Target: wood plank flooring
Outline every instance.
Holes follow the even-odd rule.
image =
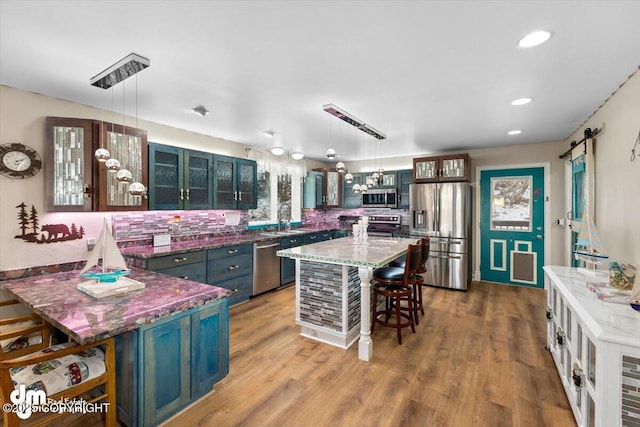
[[[215,386],[215,390],[166,422],[163,426],[275,426],[279,427],[332,426],[492,426],[576,426],[575,422],[550,355],[544,348],[546,322],[544,318],[545,294],[543,290],[473,281],[467,292],[425,287],[425,313],[414,335],[407,328],[403,333],[403,345],[397,345],[395,329],[377,326],[373,335],[375,356],[369,363],[358,360],[357,344],[346,351],[301,337],[294,321],[295,288],[291,287],[266,294],[230,309],[230,374]],[[57,425],[80,427],[103,425],[100,416],[65,419]]]
[[[575,422],[550,355],[544,348],[546,323],[544,319],[545,294],[543,290],[474,281],[467,292],[430,288],[424,289],[425,313],[414,335],[407,329],[403,331],[403,345],[398,346],[394,329],[377,326],[374,335],[374,357],[369,363],[358,360],[356,344],[346,351],[301,337],[294,321],[295,289],[291,287],[264,295],[232,308],[230,319],[230,374],[215,386],[215,390],[165,423],[166,426],[541,426],[574,426]]]

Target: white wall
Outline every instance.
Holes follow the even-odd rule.
[[[0,271],[85,260],[87,256],[85,239],[45,244],[28,243],[13,237],[20,233],[16,206],[23,202],[29,207],[34,205],[39,214],[40,223],[58,223],[83,225],[88,237],[98,237],[104,217],[110,218],[109,213],[46,213],[45,174],[43,169],[36,176],[26,179],[11,179],[0,175]],[[0,85],[0,143],[20,142],[38,151],[41,157],[44,156],[45,132],[45,116],[53,116],[107,120],[111,113],[83,105],[31,93]],[[147,130],[149,141],[206,151],[237,157],[246,158],[246,146],[228,141],[138,119],[138,127]],[[134,118],[128,117],[127,123],[134,123]]]
[[[596,137],[595,144],[595,222],[602,241],[610,259],[633,264],[640,263],[640,146],[636,147],[636,161],[630,161],[631,150],[640,130],[640,72],[636,72],[629,80],[610,97],[568,140],[581,140],[587,127],[593,129],[605,127],[603,132]]]

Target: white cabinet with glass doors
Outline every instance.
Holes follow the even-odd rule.
[[[602,301],[587,287],[587,282],[599,280],[583,275],[574,268],[555,266],[545,266],[545,287],[547,294],[547,346],[551,354],[578,425],[589,427],[602,427],[614,425],[633,426],[640,424],[640,410],[637,406],[640,401],[640,314],[628,305]]]

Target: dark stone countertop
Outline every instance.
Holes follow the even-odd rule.
[[[0,282],[0,286],[32,309],[43,318],[81,344],[86,344],[124,333],[166,317],[191,309],[228,296],[232,292],[220,287],[208,285],[139,269],[132,269],[129,278],[145,283],[144,289],[97,299],[77,290],[77,284],[87,280],[79,276],[79,270],[30,277]]]
[[[300,236],[307,234],[338,229],[338,227],[332,226],[325,226],[323,227],[306,227],[298,233],[285,235],[265,235],[269,232],[259,232],[255,231],[234,235],[175,242],[168,246],[154,247],[152,245],[136,246],[121,249],[122,255],[126,258],[130,258],[145,259],[167,255],[173,255],[183,253],[243,244],[251,244],[264,241],[273,240],[279,240],[282,238]]]

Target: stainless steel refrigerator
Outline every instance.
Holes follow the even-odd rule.
[[[431,184],[410,184],[410,208],[409,217],[411,235],[422,236],[427,235],[431,236],[430,245],[430,251],[425,278],[426,284],[434,286],[466,290],[471,277],[470,239],[471,235],[471,186],[467,183],[435,183]]]

